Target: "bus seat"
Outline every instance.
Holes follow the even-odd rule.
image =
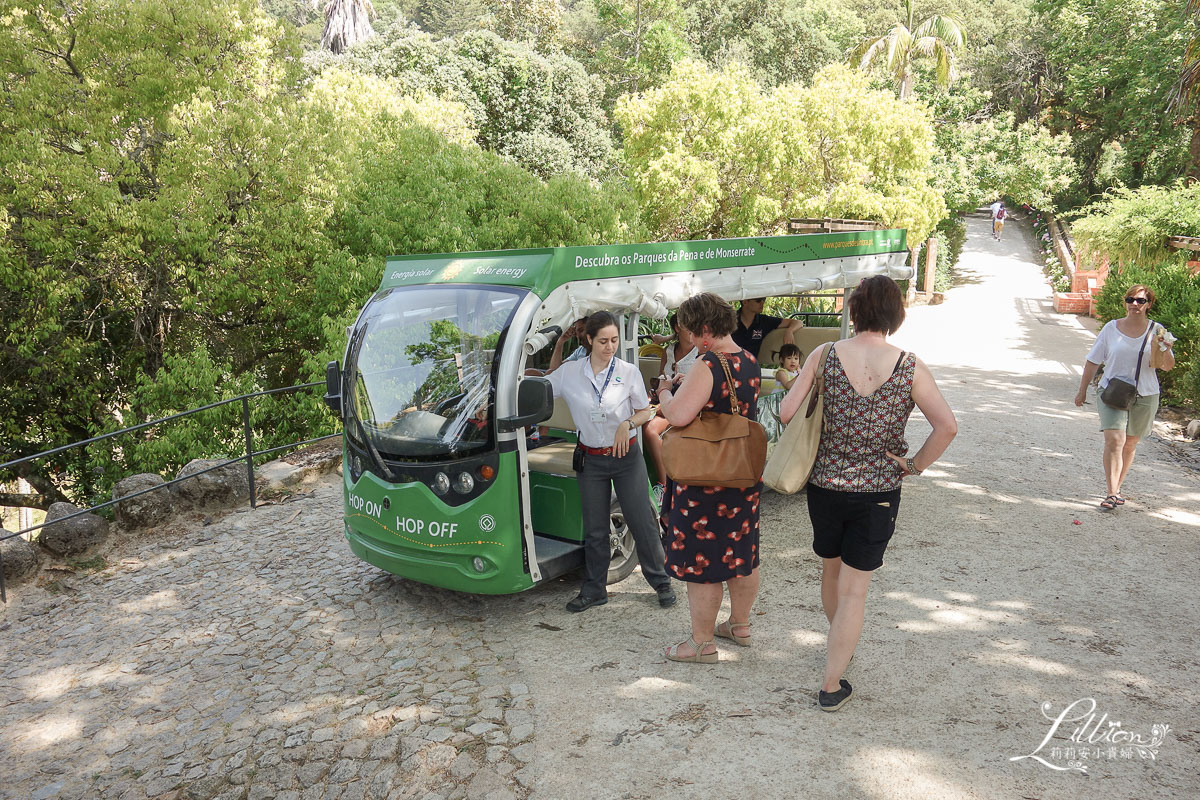
[[[802,362],[807,359],[811,352],[827,342],[835,342],[841,339],[841,331],[839,327],[805,327],[795,333],[793,338],[800,350]]]
[[[571,442],[555,442],[551,444],[546,444],[528,451],[527,457],[530,470],[534,472],[568,476],[574,476],[573,459],[575,444]]]
[[[649,357],[643,356],[638,358],[638,366],[646,388],[647,394],[651,393],[655,380],[660,373],[660,367],[661,361],[660,357]]]
[[[541,424],[542,426],[557,429],[568,431],[575,431],[577,427],[572,417],[568,406],[565,400],[561,398],[555,398],[553,412],[551,416]]]
[[[573,452],[575,446],[573,442],[553,442],[528,450],[528,463],[531,471],[567,476],[575,475],[573,467]],[[565,400],[560,397],[555,399],[553,412],[551,416],[541,424],[542,426],[565,431],[576,431],[576,425]]]

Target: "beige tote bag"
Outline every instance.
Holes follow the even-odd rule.
[[[794,494],[806,485],[814,467],[823,426],[824,370],[832,345],[828,344],[818,364],[815,378],[807,401],[784,429],[767,463],[762,480],[766,486],[782,494]]]

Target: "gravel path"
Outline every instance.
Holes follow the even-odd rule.
[[[231,514],[206,526],[196,519],[121,545],[100,572],[56,573],[13,594],[1,613],[0,798],[503,798],[816,797],[909,798],[1192,797],[1200,795],[1200,659],[1196,630],[1200,481],[1155,441],[1145,443],[1128,483],[1130,504],[1115,513],[1100,513],[1100,442],[1093,405],[1078,410],[1070,403],[1095,323],[1052,313],[1048,292],[1018,222],[1000,244],[988,237],[986,220],[970,219],[963,281],[940,307],[914,308],[896,341],[929,363],[960,420],[960,435],[942,461],[906,487],[897,535],[868,597],[868,619],[852,672],[856,699],[839,714],[821,714],[812,702],[823,664],[824,622],[804,498],[769,495],[763,500],[763,584],[751,648],[722,647],[722,663],[710,666],[667,663],[660,650],[686,633],[686,607],[662,611],[637,573],[615,589],[610,604],[575,616],[561,610],[576,585],[564,580],[512,597],[467,597],[398,580],[355,560],[340,535],[340,485],[331,477],[306,499]],[[1034,753],[1052,726],[1038,706],[1049,702],[1051,717],[1084,697],[1095,699],[1096,717],[1148,738],[1153,724],[1170,726],[1153,759],[1105,742],[1082,757],[1066,723],[1038,754],[1056,766],[1067,766],[1067,746],[1087,774],[1009,758]],[[919,443],[928,428],[917,415],[909,436]]]

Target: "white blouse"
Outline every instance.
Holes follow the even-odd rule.
[[[694,347],[683,357],[676,362],[675,357],[675,345],[669,342],[666,351],[666,359],[663,372],[664,376],[669,379],[673,378],[677,374],[686,375],[688,371],[695,362],[698,356],[698,350]]]
[[[566,363],[545,377],[551,382],[555,398],[564,398],[577,427],[580,442],[587,447],[600,448],[612,446],[620,423],[635,412],[649,407],[649,400],[639,368],[615,356],[607,367],[593,374],[590,357]]]
[[[1149,366],[1151,349],[1154,345],[1155,333],[1151,332],[1149,336],[1128,337],[1117,328],[1117,320],[1112,320],[1105,325],[1087,356],[1087,361],[1104,366],[1104,373],[1100,383],[1101,391],[1105,388],[1112,377],[1120,377],[1131,382],[1137,367],[1139,351],[1145,341],[1140,372],[1136,382],[1138,395],[1147,396],[1159,394],[1160,388],[1156,370]],[[1158,323],[1150,322],[1151,326],[1158,328]]]

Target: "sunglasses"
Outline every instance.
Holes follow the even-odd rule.
[[[1144,297],[1125,297],[1124,300],[1126,304],[1133,304],[1142,305],[1146,304],[1150,302],[1148,298]]]

